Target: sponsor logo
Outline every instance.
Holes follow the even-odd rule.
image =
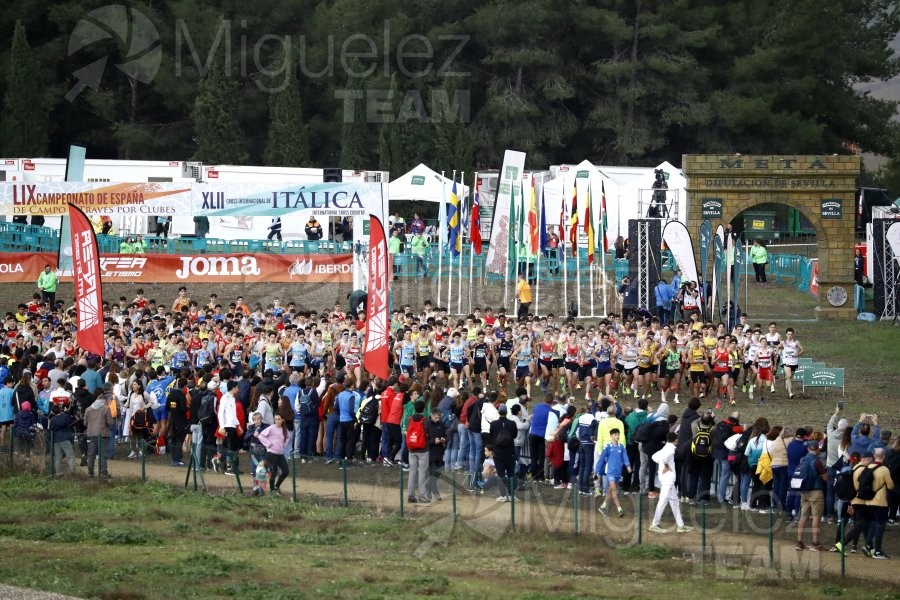
[[[9,263],[0,263],[0,273],[6,274],[19,273],[24,272],[22,265],[18,263],[13,264]]]
[[[822,199],[820,202],[820,216],[824,219],[840,219],[842,216],[842,201],[839,199]]]
[[[143,271],[147,263],[147,258],[123,256],[121,257],[100,257],[100,266],[102,275],[107,278],[137,278],[143,276]]]
[[[97,263],[92,231],[88,230],[80,233],[75,237],[73,245],[74,270],[77,275],[76,284],[76,295],[80,330],[89,329],[100,324],[99,274],[97,270]]]
[[[719,198],[704,198],[701,203],[702,215],[705,218],[721,218],[722,216],[723,201]]]
[[[288,272],[292,280],[294,276],[307,276],[311,274],[313,265],[311,258],[306,260],[297,259],[289,268]]]
[[[254,257],[249,256],[235,257],[180,257],[181,268],[176,271],[176,278],[181,279],[186,279],[192,275],[209,277],[224,276],[258,276],[261,272]]]

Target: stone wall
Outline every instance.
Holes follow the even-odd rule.
[[[854,318],[853,299],[853,263],[855,198],[860,167],[859,156],[771,155],[683,155],[682,165],[687,181],[687,227],[695,236],[704,218],[710,218],[714,230],[719,223],[728,224],[744,211],[760,204],[783,204],[797,209],[806,215],[816,232],[818,246],[820,303],[817,314],[820,318]],[[826,291],[834,286],[844,287],[849,299],[842,307],[834,308],[825,299]]]

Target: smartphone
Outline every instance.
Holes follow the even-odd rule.
[[[843,400],[839,400],[837,404],[839,410],[842,411],[844,410],[844,402]]]

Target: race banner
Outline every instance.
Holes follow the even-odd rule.
[[[665,227],[663,234],[663,240],[671,252],[675,260],[678,267],[682,273],[682,282],[697,281],[697,272],[696,261],[691,237],[687,228],[684,224],[677,221],[670,221]],[[702,315],[702,298],[700,308]]]
[[[509,239],[514,224],[510,222],[510,208],[514,185],[518,185],[524,170],[526,153],[506,149],[499,177],[497,193],[495,199],[485,271],[501,275],[506,272],[510,261],[509,252]]]
[[[87,214],[97,214],[186,215],[191,213],[191,185],[182,183],[108,183],[86,182],[49,182],[45,183],[0,183],[0,215],[67,216],[69,204],[73,204]]]
[[[388,313],[389,277],[388,254],[384,229],[381,220],[375,215],[370,216],[370,235],[368,256],[369,262],[369,284],[366,308],[366,336],[364,356],[364,369],[375,376],[386,380],[389,375],[389,320]]]
[[[75,303],[77,314],[78,346],[98,356],[104,356],[104,328],[99,253],[96,237],[89,219],[84,212],[73,205],[69,205],[69,216],[71,224],[71,231],[73,270],[75,289]]]
[[[348,254],[277,254],[254,253],[240,254],[169,255],[165,254],[102,254],[99,258],[99,269],[105,283],[147,282],[168,283],[257,283],[270,282],[293,283],[353,283],[353,257]],[[2,253],[0,257],[0,282],[15,283],[33,283],[45,264],[56,264],[56,253]],[[72,282],[72,276],[60,275],[60,282]]]
[[[717,308],[721,302],[720,285],[721,287],[721,278],[725,268],[724,229],[722,225],[718,225],[716,233],[713,239],[713,261],[711,295],[709,303],[710,314],[713,321],[719,319],[719,314],[715,313]]]
[[[891,249],[894,259],[900,262],[900,222],[894,222],[887,230],[885,236]],[[872,273],[871,269],[868,273]],[[874,246],[870,245],[871,249]]]

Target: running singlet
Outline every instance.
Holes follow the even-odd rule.
[[[795,339],[794,341],[785,340],[783,343],[782,358],[784,365],[793,367],[798,365],[798,350],[797,348],[798,344]]]
[[[758,353],[756,358],[758,367],[769,369],[772,365],[772,356],[770,348],[762,348]]]
[[[566,345],[565,350],[565,361],[569,363],[575,363],[578,361],[579,347],[578,345],[573,346],[569,345]]]
[[[547,342],[542,342],[540,348],[540,352],[539,356],[540,360],[546,361],[550,361],[553,355],[555,344],[551,341]]]
[[[414,366],[416,346],[413,342],[406,343],[404,342],[401,348],[400,355],[400,366]]]
[[[729,371],[729,353],[727,349],[716,349],[714,353],[714,371],[716,372],[723,373]]]
[[[623,349],[622,356],[622,360],[625,368],[633,368],[637,365],[638,353],[637,349],[630,345],[626,345]]]
[[[680,362],[681,358],[680,353],[676,350],[669,349],[665,358],[666,369],[669,371],[677,372],[680,366]]]
[[[429,341],[426,337],[420,337],[418,344],[418,355],[421,357],[429,357],[431,354],[431,345]]]
[[[690,359],[691,357],[690,371],[695,372],[704,372],[704,366],[705,359],[703,347],[695,347],[690,350]]]
[[[605,346],[601,344],[598,347],[595,352],[596,363],[598,368],[609,368],[611,360],[611,350],[612,350],[610,346]]]
[[[290,352],[291,357],[289,366],[294,367],[301,367],[305,366],[308,350],[306,344],[298,340],[291,343]]]
[[[463,362],[464,354],[464,347],[462,344],[456,345],[451,344],[449,348],[449,357],[451,363],[459,364]]]
[[[506,339],[502,339],[499,346],[499,358],[508,358],[511,356],[513,349],[513,341]]]
[[[652,358],[652,351],[648,349],[641,349],[639,355],[638,366],[642,368],[646,368],[650,367],[651,362]]]
[[[528,366],[531,360],[531,348],[527,348],[523,350],[520,350],[517,354],[517,367],[523,367]]]

